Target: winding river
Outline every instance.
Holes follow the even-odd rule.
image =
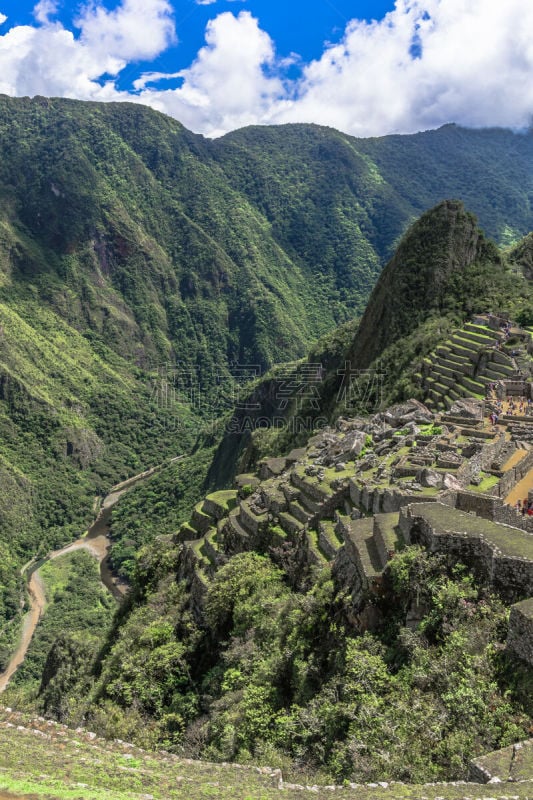
[[[109,535],[109,527],[112,508],[123,494],[139,482],[153,475],[163,465],[159,465],[136,475],[112,487],[110,492],[103,500],[97,517],[85,535],[76,541],[37,560],[33,559],[22,568],[21,573],[28,577],[28,589],[30,600],[30,608],[24,618],[20,641],[5,671],[0,674],[0,694],[6,689],[15,672],[23,662],[35,631],[46,605],[45,587],[39,569],[47,562],[77,550],[85,549],[98,560],[100,567],[100,574],[102,582],[118,602],[122,600],[128,588],[127,584],[111,572],[108,555],[111,542]],[[175,462],[183,457],[179,456],[169,462]]]

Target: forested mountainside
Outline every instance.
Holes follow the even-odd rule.
[[[407,394],[414,356],[423,356],[456,320],[498,298],[514,312],[530,304],[529,285],[521,272],[530,265],[531,242],[523,240],[509,256],[498,251],[457,203],[445,203],[410,229],[375,291],[356,336],[357,325],[384,263],[393,255],[403,234],[420,214],[449,196],[465,200],[487,234],[501,245],[519,242],[533,227],[533,135],[500,130],[470,131],[451,126],[415,136],[360,140],[314,125],[244,129],[212,142],[193,134],[174,120],[137,105],[0,97],[0,637],[0,659],[5,664],[19,633],[24,587],[19,571],[26,562],[78,537],[92,517],[95,498],[120,479],[160,462],[167,466],[122,501],[113,516],[113,565],[137,585],[136,603],[144,603],[137,551],[156,536],[175,531],[201,496],[203,481],[219,486],[229,482],[243,446],[225,438],[209,471],[221,433],[204,430],[213,417],[231,418],[234,399],[244,380],[256,375],[253,387],[259,413],[278,414],[276,382],[263,373],[286,374],[285,362],[323,365],[321,405],[308,414],[338,415],[339,371],[353,354],[371,367],[377,357],[388,362],[385,399]],[[272,429],[244,442],[249,464],[261,453],[278,451],[307,436],[288,427],[277,436]],[[57,592],[89,577],[83,562],[73,564],[70,576],[55,575]],[[281,415],[288,419],[302,408],[286,396]],[[91,662],[99,646],[97,635],[81,660]],[[34,690],[44,643],[28,685]],[[188,456],[170,465],[171,456]]]
[[[361,313],[382,265],[407,226],[421,212],[446,196],[465,197],[487,233],[503,243],[532,229],[533,136],[501,131],[470,131],[451,126],[415,136],[360,141],[330,129],[306,125],[245,129],[212,142],[190,133],[177,122],[142,106],[0,97],[0,388],[2,421],[1,467],[12,501],[3,500],[1,521],[5,595],[2,619],[10,619],[20,604],[17,571],[38,540],[44,549],[65,541],[88,519],[93,496],[105,485],[163,457],[189,451],[200,424],[231,407],[237,383],[278,363],[299,357],[322,335]],[[180,465],[170,494],[187,504],[190,467]],[[207,469],[208,454],[192,468],[196,487]]]

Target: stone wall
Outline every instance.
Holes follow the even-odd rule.
[[[494,508],[494,521],[503,524],[518,528],[527,532],[533,534],[533,517],[523,515],[513,507],[503,504]]]
[[[504,499],[511,490],[533,467],[533,450],[530,450],[520,461],[516,466],[505,473],[500,480],[496,488],[497,496],[498,496]]]
[[[434,497],[413,492],[403,492],[393,487],[385,487],[381,488],[365,485],[358,483],[356,479],[349,479],[349,496],[354,505],[360,509],[374,514],[381,513],[390,513],[398,511],[404,506],[414,503],[423,502],[432,502],[437,499],[437,495]]]
[[[468,485],[473,477],[479,474],[479,472],[490,469],[492,463],[497,460],[504,447],[508,444],[503,434],[497,438],[484,442],[481,450],[465,461],[457,471],[456,476],[463,485]]]
[[[480,532],[484,527],[478,524],[479,531],[468,530],[468,520],[465,514],[461,514],[439,502],[440,509],[449,509],[440,513],[442,521],[434,524],[422,504],[411,505],[401,509],[399,520],[400,529],[407,543],[420,543],[431,552],[446,554],[469,565],[477,580],[488,585],[500,594],[506,601],[511,602],[533,594],[533,560],[515,555],[512,549],[508,553],[504,552],[490,540],[490,530],[486,536]],[[512,536],[512,529],[503,526],[499,534],[508,530]]]
[[[495,516],[496,510],[503,504],[499,497],[471,492],[463,491],[457,491],[455,494],[455,508],[466,513],[471,513],[488,520],[495,520]]]
[[[400,512],[399,525],[406,542],[423,544],[430,552],[445,554],[470,566],[477,580],[489,586],[508,602],[512,602],[521,597],[529,595],[529,599],[514,604],[511,609],[507,646],[509,650],[533,666],[533,560],[504,552],[480,533],[465,530],[467,521],[464,516],[454,517],[453,511],[449,508],[449,525],[446,519],[446,513],[442,514],[442,522],[437,525],[427,518],[422,505],[404,507]]]
[[[511,609],[507,642],[508,649],[522,659],[533,666],[533,597],[520,603],[515,604]]]

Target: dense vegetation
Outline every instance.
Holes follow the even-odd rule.
[[[374,611],[383,620],[374,633],[357,634],[351,621],[349,594],[333,582],[329,567],[312,576],[295,592],[269,558],[251,552],[236,556],[218,572],[207,596],[205,619],[201,625],[191,613],[183,585],[164,577],[176,553],[161,541],[139,562],[145,578],[150,575],[146,598],[123,623],[93,690],[93,703],[73,704],[76,712],[63,715],[73,723],[88,712],[91,726],[148,744],[163,741],[165,746],[198,758],[284,765],[284,770],[359,781],[390,780],[423,781],[466,777],[469,759],[482,752],[500,747],[527,735],[531,717],[531,674],[503,654],[508,614],[500,602],[475,585],[467,570],[458,565],[450,571],[442,560],[412,547],[392,560],[382,596],[374,599]],[[59,665],[54,680],[66,685],[65,698],[81,695],[75,683],[69,687],[65,676],[68,664]],[[418,625],[406,625],[407,615],[415,609]]]
[[[78,551],[49,562],[40,569],[45,588],[47,608],[42,621],[36,631],[23,664],[17,673],[9,690],[12,700],[18,705],[23,703],[23,697],[27,689],[38,690],[42,681],[47,686],[47,671],[53,674],[57,665],[66,655],[61,653],[63,638],[68,631],[68,637],[77,642],[83,653],[82,663],[95,657],[101,644],[102,634],[110,629],[116,603],[101,583],[98,562],[85,551]]]

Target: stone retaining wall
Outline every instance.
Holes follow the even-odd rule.
[[[511,609],[509,624],[509,630],[507,642],[507,647],[519,657],[533,666],[533,599],[529,599],[514,605]]]

